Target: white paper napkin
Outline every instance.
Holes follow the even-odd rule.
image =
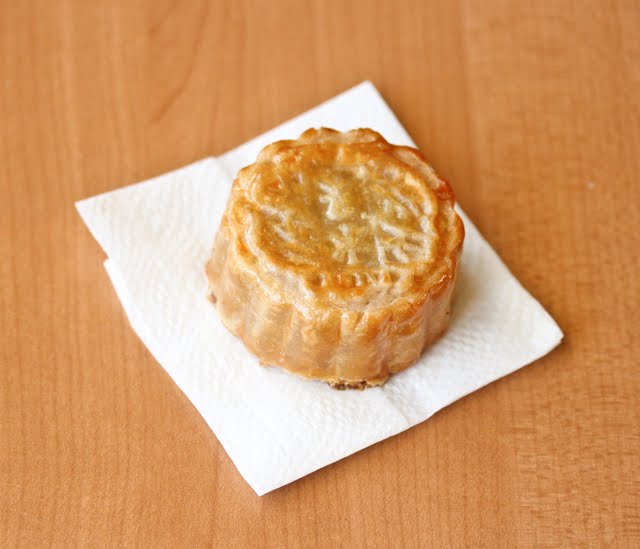
[[[464,214],[466,237],[450,327],[443,338],[425,352],[419,363],[388,381],[383,387],[359,391],[337,391],[320,382],[306,381],[275,368],[264,368],[220,322],[214,306],[206,299],[207,285],[203,272],[235,173],[243,166],[252,163],[261,147],[277,139],[294,138],[309,127],[329,126],[340,130],[371,126],[393,143],[415,145],[370,82],[366,82],[220,157],[206,159],[153,179],[78,202],[76,206],[90,231],[108,255],[105,266],[135,331],[160,363],[204,417],[239,470],[257,494],[262,495],[427,419],[446,405],[550,352],[564,337],[556,323],[511,274]]]

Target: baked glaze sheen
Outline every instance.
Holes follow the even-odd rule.
[[[323,128],[306,130],[297,140],[278,141],[262,149],[255,163],[241,170],[234,183],[206,270],[211,296],[226,327],[241,339],[263,364],[276,365],[308,378],[325,381],[337,388],[362,388],[383,384],[390,375],[413,365],[425,348],[446,330],[457,267],[464,237],[464,225],[454,210],[454,197],[449,185],[435,174],[416,149],[389,144],[381,135],[367,128],[343,133]]]

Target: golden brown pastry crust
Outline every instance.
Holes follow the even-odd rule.
[[[337,388],[360,388],[383,384],[391,374],[405,369],[417,360],[426,345],[430,344],[446,329],[458,261],[464,238],[464,226],[454,210],[454,198],[450,186],[436,175],[416,149],[389,144],[380,134],[366,128],[343,133],[323,128],[306,130],[297,140],[280,141],[263,148],[255,163],[241,170],[235,180],[206,271],[210,290],[222,320],[264,364],[277,365],[308,378],[326,381]]]

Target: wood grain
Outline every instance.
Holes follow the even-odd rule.
[[[503,1],[399,2],[349,1],[231,2],[138,0],[33,2],[2,0],[0,14],[0,546],[82,545],[86,546],[451,547],[640,546],[639,250],[640,243],[640,4],[635,1]],[[255,497],[201,418],[132,332],[102,266],[103,255],[72,208],[75,200],[164,172],[210,154],[218,154],[364,79],[373,80],[437,170],[452,183],[460,202],[514,273],[557,319],[567,336],[562,346],[544,359],[461,400],[427,422],[262,498]]]

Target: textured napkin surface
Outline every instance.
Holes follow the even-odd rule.
[[[452,402],[546,354],[562,340],[562,331],[544,309],[517,281],[463,213],[466,236],[450,326],[444,337],[424,353],[418,364],[392,378],[383,387],[359,391],[335,391],[323,383],[306,381],[275,368],[262,368],[237,338],[226,331],[208,300],[204,269],[235,173],[254,160],[261,147],[277,139],[294,138],[309,127],[327,126],[340,130],[371,126],[392,143],[415,145],[372,85],[366,82],[218,158],[208,158],[151,180],[78,202],[77,207],[86,225],[108,256],[105,266],[136,333],[206,420],[246,481],[259,496],[419,423]]]

